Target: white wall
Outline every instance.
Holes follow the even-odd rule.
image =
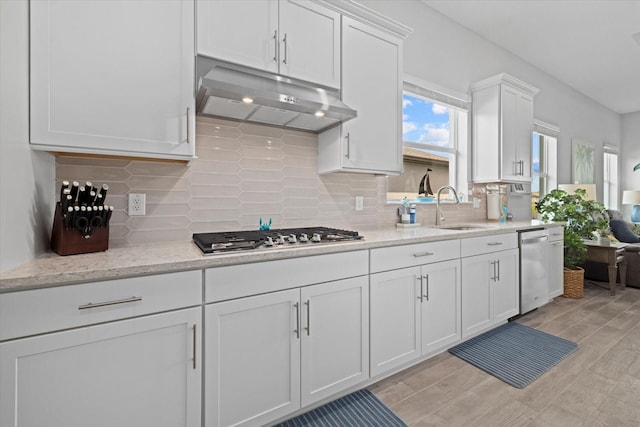
[[[620,153],[620,170],[621,190],[633,190],[640,191],[640,170],[634,172],[633,167],[640,162],[640,111],[638,112],[622,115],[622,145]],[[627,205],[621,205],[622,209],[628,217],[631,213],[631,206]]]
[[[459,92],[467,92],[471,83],[504,72],[533,85],[541,90],[534,100],[534,118],[557,125],[561,130],[558,142],[558,163],[559,183],[570,183],[571,138],[578,138],[592,142],[596,147],[596,179],[600,201],[602,197],[602,147],[604,143],[621,145],[621,122],[620,115],[608,109],[514,55],[456,23],[433,9],[418,1],[400,0],[361,0],[364,5],[414,29],[413,33],[406,39],[404,47],[404,72]]]
[[[52,220],[54,199],[54,157],[47,153],[31,152],[28,142],[28,91],[29,87],[28,36],[28,2],[21,0],[1,0],[0,5],[0,271],[5,271],[19,264],[35,257],[47,249]]]

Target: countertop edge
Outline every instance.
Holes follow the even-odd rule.
[[[4,293],[126,278],[244,264],[379,248],[428,242],[482,236],[520,231],[534,228],[558,226],[562,223],[543,223],[534,220],[530,222],[498,223],[465,223],[482,227],[470,230],[448,230],[432,227],[423,227],[405,230],[387,229],[365,230],[361,233],[365,240],[334,244],[326,244],[301,248],[267,249],[230,254],[210,255],[202,255],[192,242],[182,242],[159,245],[110,249],[106,252],[68,256],[64,257],[49,253],[6,272],[0,273],[0,294]]]

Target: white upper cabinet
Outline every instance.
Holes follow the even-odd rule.
[[[342,101],[357,111],[357,117],[319,135],[319,172],[324,173],[340,171],[391,174],[401,174],[403,165],[401,132],[402,114],[402,39],[377,27],[357,21],[343,16],[342,47]]]
[[[340,88],[340,14],[307,0],[261,0],[255,1],[219,0],[197,0],[197,49],[199,54],[240,64],[335,88]]]
[[[33,148],[54,151],[188,160],[195,156],[194,61],[194,2],[173,0],[154,2],[141,0],[117,1],[50,1],[43,0],[30,3],[30,86],[30,140]]]
[[[532,135],[533,129],[533,98],[539,89],[506,74],[501,74],[472,85],[472,181],[477,182],[531,182]]]

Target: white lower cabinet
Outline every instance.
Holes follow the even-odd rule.
[[[201,425],[201,380],[200,343],[201,309],[198,307],[98,325],[3,342],[0,346],[0,369],[2,373],[0,384],[0,425],[4,427],[95,427],[134,426],[196,427]]]
[[[460,340],[460,259],[383,272],[371,275],[371,375],[374,376],[393,369],[421,356],[435,353]]]
[[[310,286],[210,304],[205,307],[206,338],[205,343],[205,426],[260,426],[284,416],[300,408],[362,382],[368,378],[369,342],[368,282],[367,275]]]
[[[564,292],[564,279],[563,274],[564,262],[564,232],[563,227],[554,227],[549,229],[549,263],[548,267],[549,293],[549,299],[554,298],[563,294]]]
[[[519,313],[518,249],[513,249],[502,251],[462,258],[462,339],[467,338],[486,330],[497,324],[505,321]]]

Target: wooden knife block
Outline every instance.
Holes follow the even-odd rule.
[[[108,249],[109,235],[109,225],[99,227],[94,230],[89,238],[85,238],[81,232],[73,227],[65,228],[64,223],[64,218],[62,212],[61,205],[58,201],[56,205],[52,231],[51,238],[51,249],[59,255],[69,255],[105,251]]]

